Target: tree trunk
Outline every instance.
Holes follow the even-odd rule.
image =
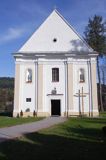
[[[102,99],[102,91],[101,78],[100,74],[99,61],[99,56],[97,56],[97,65],[98,79],[98,95],[100,106],[99,107],[99,111],[103,111],[102,112],[104,111]]]

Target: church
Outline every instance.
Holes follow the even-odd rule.
[[[44,117],[51,116],[60,116],[64,117],[69,116],[86,116],[93,117],[99,115],[98,109],[97,94],[96,71],[96,60],[97,54],[73,28],[55,8],[48,17],[43,23],[33,34],[21,48],[18,52],[14,53],[15,63],[15,84],[14,103],[13,116],[15,117],[23,115],[23,117],[32,116],[40,116]]]

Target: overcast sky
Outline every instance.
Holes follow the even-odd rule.
[[[14,76],[15,67],[14,64],[14,60],[12,54],[13,53],[19,50],[20,48],[25,42],[39,26],[49,15],[53,10],[55,6],[57,9],[67,20],[74,28],[79,34],[83,36],[84,29],[88,22],[88,19],[94,16],[95,14],[100,15],[104,18],[106,18],[106,0],[0,0],[0,77],[5,76]]]

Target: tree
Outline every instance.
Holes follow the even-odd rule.
[[[6,107],[7,109],[11,104],[11,109],[13,107],[12,104],[9,103],[13,103],[14,93],[14,78],[6,77],[0,77],[0,112],[5,112],[6,111]]]
[[[95,15],[92,19],[90,17],[88,23],[88,24],[85,29],[84,36],[85,34],[85,39],[90,46],[95,50],[93,51],[97,51],[98,52],[97,61],[97,67],[98,77],[99,87],[99,91],[98,96],[100,100],[100,108],[98,108],[102,111],[103,111],[102,96],[102,92],[101,79],[100,75],[99,60],[99,56],[103,56],[101,55],[106,54],[106,27],[105,29],[106,22],[104,22],[102,17],[100,16]]]
[[[106,79],[106,75],[105,74],[106,70],[106,66],[105,65],[101,65],[103,66],[100,66],[101,76],[101,82],[104,86],[105,85]]]

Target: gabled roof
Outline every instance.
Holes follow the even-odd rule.
[[[66,52],[70,52],[70,53],[74,51],[77,52],[93,52],[93,49],[89,47],[85,41],[83,39],[74,29],[63,17],[59,12],[55,9],[44,22],[33,34],[28,40],[21,48],[19,51],[19,52],[24,53],[38,53],[42,52],[47,53]]]

